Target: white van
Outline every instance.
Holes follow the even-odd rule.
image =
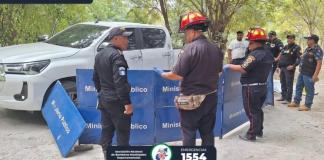
[[[104,41],[112,27],[124,27],[129,31],[134,32],[129,39],[129,49],[124,52],[127,61],[131,69],[151,69],[155,66],[165,69],[171,69],[177,56],[174,55],[169,32],[165,27],[159,26],[133,23],[115,22],[88,22],[74,25],[53,36],[49,39],[42,42],[4,47],[0,47],[0,107],[17,110],[23,110],[36,111],[41,110],[43,104],[46,100],[51,88],[57,80],[60,80],[73,100],[76,95],[76,69],[93,69],[95,55],[103,48],[108,44]]]

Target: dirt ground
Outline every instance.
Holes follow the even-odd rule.
[[[315,98],[312,111],[308,112],[300,112],[295,109],[291,109],[281,104],[276,102],[275,107],[269,107],[265,109],[264,138],[252,143],[250,142],[241,141],[238,137],[239,134],[243,134],[247,129],[247,126],[244,127],[221,140],[217,138],[215,144],[218,154],[218,160],[258,160],[262,159],[269,160],[324,160],[324,75],[322,72],[320,81],[316,86],[316,91],[320,93]],[[15,111],[4,109],[0,109],[0,160],[50,160],[63,159],[56,145],[50,132],[41,116],[40,112],[33,113],[20,111]],[[85,160],[90,160],[103,159],[100,146],[96,145],[92,151],[79,153],[75,152],[71,153],[68,159]],[[169,144],[181,145],[181,142],[173,142]],[[280,97],[276,94],[276,98]]]

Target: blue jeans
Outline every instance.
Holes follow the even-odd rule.
[[[314,83],[311,76],[304,75],[300,73],[298,76],[296,87],[296,92],[295,94],[294,101],[296,104],[300,104],[301,99],[302,95],[303,88],[305,87],[306,91],[306,94],[305,105],[310,108],[313,103],[314,93]]]

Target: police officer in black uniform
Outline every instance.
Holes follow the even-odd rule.
[[[265,45],[267,38],[266,34],[264,30],[260,28],[253,28],[249,30],[247,37],[249,41],[249,47],[250,52],[242,65],[235,65],[231,64],[227,65],[231,70],[242,73],[241,78],[243,101],[244,108],[247,116],[250,122],[250,127],[248,131],[245,135],[240,135],[239,137],[244,140],[249,141],[255,141],[257,136],[262,138],[263,134],[263,114],[262,107],[264,102],[266,98],[267,90],[267,78],[271,70],[273,61],[273,57],[269,50],[267,49]]]
[[[128,32],[124,29],[126,28],[118,27],[111,29],[111,30],[106,40],[110,43],[108,47],[105,48],[96,55],[95,59],[93,79],[96,88],[98,92],[99,98],[99,103],[98,107],[101,113],[101,121],[102,127],[101,144],[104,154],[106,154],[107,147],[112,145],[112,140],[115,130],[117,137],[117,145],[124,146],[129,146],[131,118],[133,110],[129,94],[131,89],[127,79],[127,72],[128,66],[122,51],[126,50],[128,47],[128,38],[133,32]]]
[[[279,61],[278,65],[280,69],[280,75],[281,91],[282,89],[281,95],[283,96],[277,101],[284,101],[283,104],[287,104],[291,102],[292,98],[293,89],[293,85],[295,70],[296,66],[298,66],[300,61],[301,49],[301,47],[295,43],[295,35],[291,34],[292,35],[287,35],[287,40],[288,44],[284,47],[279,56]]]
[[[274,58],[274,61],[272,71],[272,77],[275,72],[278,66],[279,56],[284,46],[281,40],[277,38],[277,35],[275,31],[270,31],[269,34],[269,40],[267,44],[267,45],[271,52]]]
[[[217,90],[219,74],[222,70],[223,54],[217,46],[209,42],[203,34],[208,28],[208,21],[206,17],[197,12],[191,12],[181,17],[180,24],[180,31],[185,33],[186,44],[183,49],[183,52],[180,56],[177,63],[171,72],[164,72],[160,69],[155,68],[155,71],[164,78],[172,80],[181,80],[180,93],[184,96],[206,96],[200,105],[196,108],[192,110],[186,110],[182,108],[179,108],[180,114],[181,125],[183,136],[183,146],[196,146],[196,132],[199,131],[202,141],[202,146],[214,146],[214,135],[213,130],[215,125],[217,101]]]

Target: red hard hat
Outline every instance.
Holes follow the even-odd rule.
[[[191,27],[195,29],[195,28],[200,30],[205,31],[208,29],[209,21],[207,18],[200,13],[198,12],[190,12],[180,17],[180,23],[179,32],[183,32],[187,29]],[[199,27],[194,27],[197,26]]]
[[[257,27],[256,28],[252,28],[248,31],[247,36],[247,40],[252,41],[266,41],[268,38],[266,33],[264,29]]]

